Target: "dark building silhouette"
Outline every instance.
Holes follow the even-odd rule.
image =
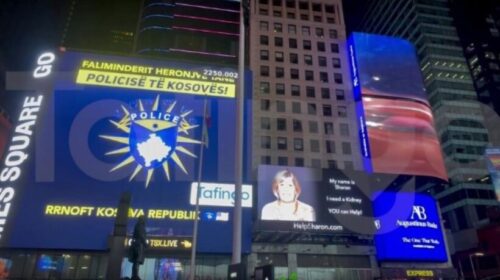
[[[134,38],[139,16],[141,0],[129,0],[125,1],[113,0],[102,1],[90,0],[72,0],[68,12],[67,21],[61,36],[61,46],[69,49],[87,51],[97,51],[103,53],[129,54],[133,53]]]
[[[137,34],[136,53],[143,55],[188,60],[235,64],[237,63],[239,27],[239,2],[232,1],[170,0],[144,0],[141,12],[141,17]]]

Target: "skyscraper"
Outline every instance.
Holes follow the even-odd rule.
[[[454,233],[455,246],[458,250],[474,247],[478,244],[475,229],[478,225],[487,221],[486,208],[497,204],[490,184],[479,180],[488,173],[482,158],[488,142],[487,129],[483,126],[484,120],[479,102],[478,102],[471,77],[450,12],[449,2],[445,0],[436,0],[398,1],[384,0],[382,1],[369,1],[365,15],[358,29],[365,32],[401,37],[412,42],[416,47],[427,93],[435,118],[437,131],[440,138],[450,181],[450,186],[428,189],[439,201],[444,219]]]
[[[341,0],[298,1],[294,0],[251,0],[249,46],[248,51],[250,68],[253,73],[253,165],[255,171],[258,165],[273,165],[321,168],[361,169],[362,165],[358,147],[358,130],[355,116],[346,47],[346,33]],[[272,263],[275,267],[276,277],[292,277],[296,275],[300,279],[371,279],[377,272],[373,247],[366,241],[352,240],[343,236],[311,236],[300,233],[282,232],[257,232],[253,245],[252,254],[248,257],[249,267]]]
[[[451,5],[452,15],[456,18],[457,31],[465,51],[465,55],[479,100],[483,103],[488,105],[495,111],[497,116],[500,115],[500,95],[496,94],[500,89],[500,48],[500,1],[490,0],[475,2],[460,0],[453,0]],[[494,143],[498,146],[500,143]]]
[[[344,169],[361,169],[360,157],[358,151],[357,128],[354,120],[353,99],[349,82],[348,62],[345,47],[346,33],[340,1],[281,1],[261,0],[252,2],[250,30],[250,67],[254,73],[254,93],[253,166],[264,164],[303,166],[319,168],[336,167]]]
[[[135,50],[139,54],[143,55],[186,60],[237,65],[237,59],[239,32],[239,2],[233,1],[212,1],[190,0],[174,1],[148,0],[142,5],[140,21],[138,27]]]
[[[137,26],[141,1],[140,0],[124,1],[115,1],[73,0],[69,6],[67,20],[61,38],[61,46],[70,49],[84,51],[94,51],[117,54],[129,54],[133,53],[134,38]]]

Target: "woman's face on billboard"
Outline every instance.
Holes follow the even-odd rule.
[[[295,188],[292,177],[286,177],[281,180],[280,181],[278,185],[278,192],[280,200],[286,202],[293,202],[295,199]]]

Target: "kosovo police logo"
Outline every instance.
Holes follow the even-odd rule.
[[[118,130],[126,136],[110,135],[100,135],[100,137],[108,141],[123,145],[118,149],[106,153],[106,155],[113,156],[128,154],[126,158],[111,169],[111,172],[129,165],[135,162],[136,166],[129,179],[130,182],[142,169],[146,172],[146,187],[148,186],[155,170],[161,168],[165,174],[167,180],[170,180],[170,165],[174,165],[180,168],[184,173],[188,173],[178,154],[183,154],[193,158],[197,157],[182,144],[200,144],[201,142],[188,137],[191,130],[197,127],[189,122],[188,117],[193,111],[189,111],[177,113],[175,109],[177,105],[175,101],[162,109],[160,105],[160,98],[157,96],[150,110],[146,110],[141,100],[138,101],[138,107],[131,110],[122,107],[123,112],[123,116],[118,122],[111,120],[110,121]]]

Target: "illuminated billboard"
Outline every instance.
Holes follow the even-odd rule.
[[[156,240],[162,240],[167,236],[188,237],[192,235],[193,221],[198,217],[192,202],[192,184],[198,182],[199,150],[205,148],[201,178],[199,241],[198,248],[200,252],[231,252],[232,209],[230,197],[207,197],[209,190],[214,194],[222,190],[228,191],[227,184],[234,183],[234,162],[236,118],[235,86],[238,75],[234,69],[181,63],[68,52],[57,58],[58,76],[54,91],[32,96],[28,94],[18,102],[22,118],[17,120],[18,131],[27,136],[12,138],[10,148],[20,150],[27,156],[19,162],[20,151],[7,158],[1,176],[18,177],[14,198],[7,187],[0,190],[3,200],[10,202],[10,215],[5,221],[0,241],[3,247],[19,248],[72,249],[104,250],[112,230],[120,196],[123,192],[131,192],[132,200],[129,215],[129,233],[138,216],[145,215],[148,235]],[[246,206],[243,211],[243,251],[250,251],[251,209]],[[244,168],[245,177],[250,166],[250,145],[245,145]],[[249,142],[251,117],[246,113],[244,142]],[[251,112],[249,97],[251,90],[246,88],[246,112]],[[29,136],[32,141],[33,150],[27,150],[23,141]],[[251,188],[246,187],[247,194],[251,196]],[[203,133],[208,139],[201,143]],[[245,79],[252,78],[248,72]],[[19,167],[12,164],[18,160]]]
[[[376,192],[373,196],[373,213],[375,221],[376,231],[374,238],[377,254],[378,261],[401,261],[442,262],[446,262],[448,258],[440,217],[435,200],[431,196],[417,193],[399,192]],[[393,211],[396,204],[399,211]]]
[[[445,168],[440,145],[434,126],[433,116],[426,95],[421,74],[414,47],[408,41],[391,37],[359,33],[353,33],[348,42],[349,57],[354,94],[362,157],[364,161],[364,168],[368,172],[430,176],[446,180],[448,178]]]
[[[258,169],[258,222],[257,227],[263,231],[283,231],[326,234],[340,234],[356,232],[367,233],[371,231],[373,223],[371,212],[371,206],[368,187],[363,191],[361,187],[367,187],[362,172],[348,175],[338,170],[332,169],[326,170],[297,167],[261,165]]]
[[[497,199],[500,203],[500,148],[496,147],[494,148],[486,148],[485,151],[487,163],[493,187],[494,187]]]

